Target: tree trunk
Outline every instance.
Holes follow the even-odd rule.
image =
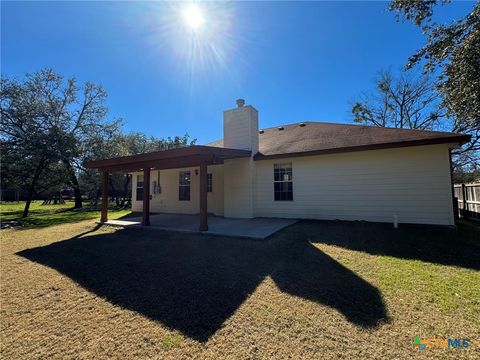
[[[22,218],[26,218],[28,216],[30,204],[32,199],[32,194],[29,192],[27,196],[27,198],[26,202],[22,216]]]
[[[82,194],[78,184],[78,181],[76,187],[74,185],[74,195],[75,203],[74,207],[75,209],[79,209],[83,207],[82,200]],[[76,179],[76,176],[75,177]]]
[[[75,200],[74,209],[81,209],[83,205],[82,204],[82,195],[77,177],[77,176],[72,166],[69,161],[65,159],[63,162],[66,166],[69,178],[70,185],[73,187],[74,191],[74,198]]]
[[[121,207],[124,208],[129,207],[131,202],[130,199],[130,194],[128,191],[128,189],[131,178],[129,174],[126,174],[126,178],[124,184],[124,190],[122,202]],[[127,202],[127,204],[124,203]]]
[[[35,186],[41,173],[43,169],[44,165],[43,159],[42,161],[40,161],[35,171],[34,177],[33,177],[28,190],[26,203],[24,209],[22,216],[22,218],[26,218],[28,216],[29,210],[30,205],[32,200],[35,189]]]
[[[117,195],[117,190],[115,188],[113,181],[113,176],[109,176],[109,184],[110,192],[109,190],[110,196],[110,201],[112,202],[116,201]]]

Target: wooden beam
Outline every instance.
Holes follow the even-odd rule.
[[[101,169],[103,170],[107,170],[111,172],[121,171],[124,172],[132,172],[139,171],[147,167],[160,170],[167,169],[195,167],[199,166],[202,162],[206,161],[212,163],[212,156],[190,156],[190,157],[152,161],[133,163],[134,164],[118,165],[112,165]]]
[[[143,173],[143,216],[142,225],[147,226],[151,225],[150,224],[149,216],[150,214],[150,167],[145,167]]]
[[[186,147],[135,155],[102,160],[87,162],[84,165],[88,168],[109,168],[113,166],[120,166],[129,167],[134,166],[139,163],[161,163],[165,161],[169,162],[174,161],[181,161],[184,159],[199,157],[211,157],[226,158],[249,157],[252,153],[247,150],[234,149],[197,145]],[[150,167],[154,167],[152,164]]]
[[[207,204],[207,165],[204,161],[200,166],[200,170],[199,174],[200,178],[200,222],[199,231],[208,231]]]
[[[102,200],[101,217],[100,221],[103,222],[107,222],[108,220],[108,197],[109,179],[109,175],[108,171],[103,171],[103,175],[102,194]]]

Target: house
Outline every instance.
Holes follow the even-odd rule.
[[[207,213],[234,218],[274,217],[287,218],[361,220],[381,222],[418,223],[427,224],[454,225],[450,156],[450,149],[469,140],[469,136],[452,133],[315,122],[302,122],[259,130],[257,110],[239,98],[236,108],[223,112],[223,139],[209,144],[91,162],[85,165],[91,168],[97,168],[104,173],[103,199],[108,198],[108,173],[115,171],[131,172],[133,176],[132,211],[143,211],[143,224],[149,225],[149,212],[191,214],[200,214],[200,230],[208,230]],[[102,222],[107,220],[107,204],[103,202]]]

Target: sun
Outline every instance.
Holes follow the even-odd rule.
[[[179,80],[188,85],[190,95],[199,90],[198,85],[206,79],[210,82],[210,77],[204,77],[206,73],[221,72],[227,75],[229,79],[235,82],[235,86],[240,88],[239,76],[233,71],[229,61],[241,59],[242,63],[246,63],[236,47],[243,42],[243,37],[239,37],[234,29],[238,26],[235,15],[236,3],[223,1],[183,0],[185,1],[149,2],[148,21],[145,22],[151,25],[151,32],[148,37],[149,42],[163,57],[165,45],[169,46],[169,53],[172,58],[174,66],[178,67],[178,73],[183,77]]]
[[[202,11],[198,6],[194,4],[189,4],[183,11],[183,19],[186,25],[190,28],[195,31],[199,29],[203,24],[205,21],[204,15]]]

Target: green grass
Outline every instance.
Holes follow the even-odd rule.
[[[480,343],[480,223],[462,221],[456,229],[428,226],[401,225],[397,230],[390,224],[332,221],[302,221],[286,228],[264,241],[133,228],[122,229],[97,225],[91,220],[70,222],[74,216],[68,206],[50,206],[53,217],[58,216],[65,223],[57,225],[0,230],[0,275],[3,283],[0,295],[0,351],[2,359],[57,358],[140,358],[265,359],[276,358],[311,359],[315,358],[374,359],[441,358],[478,359]],[[470,338],[470,349],[434,349],[419,351],[411,342],[417,336],[423,338]],[[49,211],[32,213],[32,219],[48,215]],[[95,220],[100,214],[92,209],[91,214]],[[36,203],[35,212],[45,209]],[[20,211],[11,206],[9,214]]]
[[[168,335],[164,336],[161,340],[162,345],[166,348],[168,349],[180,346],[183,340],[182,336],[178,334],[174,334],[172,335]]]
[[[461,310],[464,318],[480,319],[480,272],[461,268],[454,269],[440,265],[424,262],[420,260],[411,260],[401,259],[389,256],[381,256],[369,259],[369,261],[350,266],[366,272],[367,268],[376,269],[376,273],[371,276],[382,290],[383,294],[388,294],[393,297],[397,296],[401,297],[418,291],[415,297],[411,299],[412,305],[416,305],[417,309],[421,310],[419,303],[432,304],[445,313],[454,310]]]
[[[9,202],[0,204],[0,218],[1,222],[14,220],[19,222],[22,227],[32,228],[33,227],[46,227],[60,224],[100,218],[100,205],[95,207],[85,202],[83,209],[73,209],[74,204],[73,201],[68,201],[64,204],[50,205],[41,205],[43,201],[36,201],[31,203],[29,214],[26,218],[22,218],[25,202]],[[109,218],[114,219],[127,215],[132,211],[123,209],[119,210],[114,208],[113,204],[109,205]]]

